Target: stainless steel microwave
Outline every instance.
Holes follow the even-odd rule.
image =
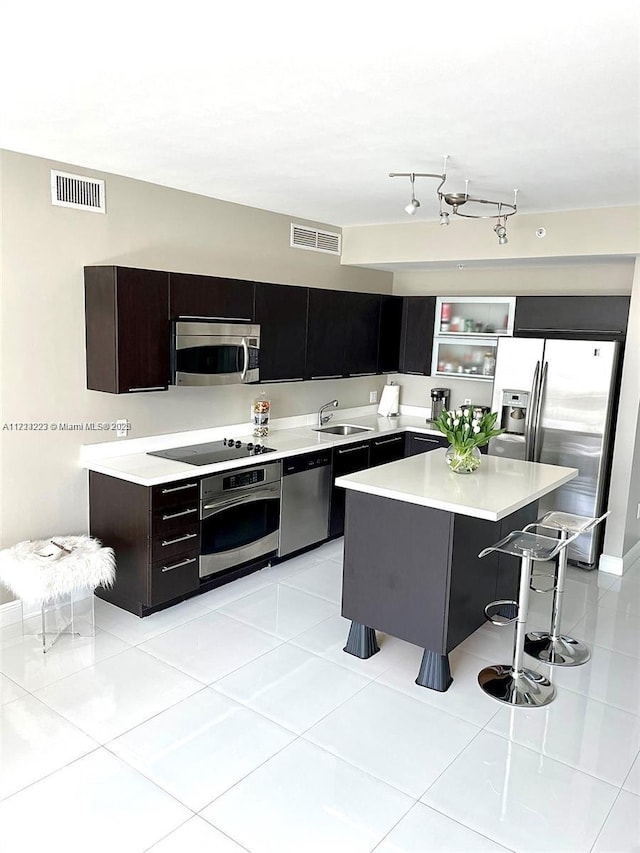
[[[236,384],[259,381],[260,325],[223,322],[202,318],[185,320],[179,319],[172,324],[171,373],[174,385],[191,386],[202,386]]]

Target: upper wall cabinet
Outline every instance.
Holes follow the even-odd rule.
[[[400,372],[409,374],[430,375],[436,300],[436,296],[411,296],[403,298],[402,333],[400,355]]]
[[[380,298],[378,294],[347,292],[346,297],[346,331],[344,373],[349,376],[373,375],[377,373],[380,317]]]
[[[170,304],[171,318],[184,317],[203,317],[236,321],[252,321],[254,317],[254,282],[209,276],[174,273],[170,273]]]
[[[399,296],[382,295],[380,299],[380,325],[378,359],[378,373],[389,373],[398,372],[400,364],[400,346],[402,327],[402,313],[403,299]]]
[[[87,387],[91,390],[119,393],[167,389],[169,378],[169,276],[166,272],[111,266],[85,267],[85,304],[87,371]]]
[[[302,380],[305,376],[308,289],[304,287],[257,283],[255,291],[255,321],[261,326],[260,382],[294,380]]]
[[[526,296],[517,298],[516,305],[514,334],[518,336],[531,337],[566,337],[587,339],[591,338],[624,339],[627,326],[630,300],[629,296]]]
[[[344,375],[347,292],[312,288],[309,291],[306,368],[306,379],[332,378],[340,378]]]
[[[437,297],[436,304],[435,336],[453,335],[457,336],[468,335],[478,338],[486,335],[492,338],[498,336],[513,335],[515,303],[515,297],[468,297]]]

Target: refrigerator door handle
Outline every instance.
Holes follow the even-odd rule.
[[[548,362],[545,361],[544,366],[542,370],[538,395],[536,402],[534,443],[532,461],[539,462],[541,450],[541,431],[540,424],[546,386],[548,367]]]
[[[535,436],[535,429],[538,385],[540,370],[540,361],[537,361],[534,372],[531,389],[529,406],[525,424],[525,461],[533,461],[533,444]]]

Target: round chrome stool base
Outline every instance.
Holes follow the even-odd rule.
[[[541,707],[547,705],[555,698],[556,690],[549,680],[539,673],[530,670],[524,669],[517,674],[510,665],[495,664],[484,668],[478,675],[478,682],[482,690],[493,698],[506,704],[513,706]]]
[[[549,632],[530,632],[526,634],[524,649],[526,654],[548,665],[569,667],[584,665],[590,658],[590,649],[583,643],[565,635],[561,635],[554,639]]]

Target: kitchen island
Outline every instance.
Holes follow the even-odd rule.
[[[420,646],[425,649],[416,684],[443,692],[452,684],[448,653],[485,621],[484,606],[494,599],[515,599],[520,568],[518,559],[494,552],[480,561],[477,556],[482,549],[537,518],[537,500],[576,477],[578,469],[486,456],[477,472],[466,476],[450,472],[445,461],[445,450],[437,450],[338,478],[335,485],[347,489],[343,581],[342,615],[352,621],[345,651],[365,659],[378,651],[375,629]]]

